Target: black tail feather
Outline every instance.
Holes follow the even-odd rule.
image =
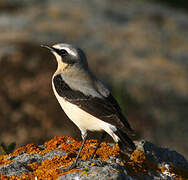
[[[131,152],[135,150],[136,148],[136,147],[133,141],[129,138],[127,134],[120,129],[119,129],[115,132],[116,134],[120,139],[120,142],[119,140],[118,144],[120,148],[120,149],[125,151],[125,150],[129,152]]]

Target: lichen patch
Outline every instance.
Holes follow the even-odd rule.
[[[96,164],[94,162],[90,164],[90,167],[83,169],[73,169],[67,172],[66,170],[74,161],[82,142],[77,141],[70,137],[66,136],[59,136],[61,137],[56,137],[46,142],[42,146],[31,144],[17,148],[10,154],[0,156],[0,168],[6,166],[11,163],[14,163],[14,161],[17,157],[21,158],[25,153],[26,157],[33,154],[30,158],[28,162],[24,162],[25,163],[24,167],[26,170],[20,176],[16,175],[11,176],[7,176],[3,174],[0,175],[0,179],[20,180],[33,179],[56,179],[59,177],[68,173],[77,172],[82,176],[88,177],[87,170],[92,167]],[[100,147],[97,151],[94,158],[95,159],[103,161],[101,162],[115,159],[115,160],[119,159],[119,165],[126,169],[127,173],[132,177],[142,177],[146,176],[150,173],[158,174],[160,177],[167,176],[171,177],[176,180],[182,180],[187,179],[188,175],[187,171],[181,168],[173,167],[167,164],[163,165],[157,164],[149,160],[144,152],[140,150],[136,150],[132,153],[130,157],[122,157],[121,152],[117,144],[113,146],[110,143],[102,142]],[[97,140],[87,140],[85,145],[81,153],[80,160],[86,161],[92,154],[94,150],[97,145]]]

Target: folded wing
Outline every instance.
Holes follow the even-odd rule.
[[[71,89],[68,85],[63,79],[61,75],[57,75],[53,78],[53,82],[56,90],[58,94],[69,102],[78,106],[83,110],[102,120],[115,126],[123,131],[127,130],[131,132],[132,130],[128,122],[124,116],[123,115],[119,106],[117,102],[114,98],[110,93],[107,97],[101,96],[101,98],[97,97],[92,97],[90,94],[89,96],[82,93],[82,92]]]

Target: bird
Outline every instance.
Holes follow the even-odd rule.
[[[127,132],[132,133],[133,131],[129,123],[123,114],[121,109],[118,103],[110,91],[92,72],[89,67],[88,63],[87,58],[83,50],[70,44],[63,43],[59,43],[52,46],[45,45],[41,45],[41,46],[50,50],[56,58],[57,62],[57,68],[55,72],[52,77],[52,88],[55,95],[60,105],[70,120],[78,127],[81,132],[82,139],[82,143],[75,160],[69,168],[69,170],[75,168],[87,138],[87,131],[97,131],[95,132],[103,131],[102,136],[99,142],[90,159],[92,159],[100,144],[106,135],[109,134],[112,138],[119,146],[123,151],[129,152],[133,152],[136,148],[135,144],[127,134]]]

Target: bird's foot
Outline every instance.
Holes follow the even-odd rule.
[[[94,157],[94,154],[93,154],[87,159],[90,161],[92,161]]]
[[[67,170],[68,171],[72,170],[72,169],[76,168],[77,164],[77,162],[73,162]]]
[[[73,162],[67,169],[67,167],[63,167],[61,168],[62,172],[66,172],[71,170],[77,167],[77,162]]]

